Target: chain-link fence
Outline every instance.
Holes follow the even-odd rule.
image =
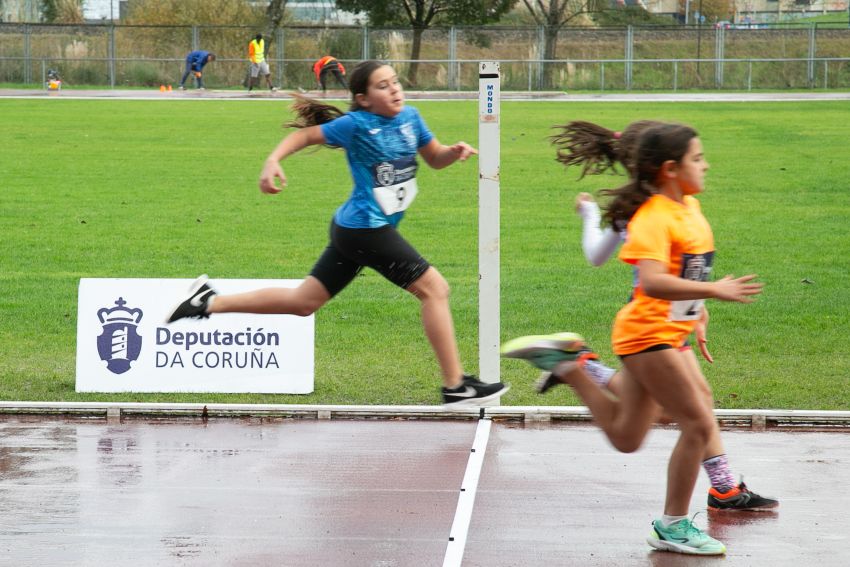
[[[459,27],[427,29],[422,33],[419,59],[411,60],[413,30],[360,27],[286,27],[266,41],[274,82],[284,88],[316,88],[311,64],[322,55],[332,54],[348,66],[364,59],[381,59],[393,64],[407,87],[423,90],[478,90],[477,61],[501,60],[503,90],[552,90],[829,89],[850,88],[850,30],[814,26],[757,29],[718,29],[703,27],[669,27],[599,29],[565,28],[557,35],[554,59],[543,59],[546,38],[543,27]],[[57,69],[67,86],[146,87],[177,83],[183,71],[186,53],[200,48],[217,54],[217,60],[205,69],[205,84],[210,88],[241,87],[247,71],[247,47],[255,29],[231,26],[161,26],[0,24],[0,84],[42,85],[48,69]]]

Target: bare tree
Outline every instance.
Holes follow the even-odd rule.
[[[337,0],[336,6],[341,9],[357,13],[365,13],[374,26],[407,24],[412,28],[413,38],[410,57],[412,61],[407,74],[407,82],[411,85],[416,85],[418,69],[418,62],[421,52],[423,32],[435,24],[482,24],[496,21],[513,7],[517,0]]]
[[[536,23],[544,29],[544,47],[542,59],[551,60],[556,58],[558,34],[562,28],[572,20],[581,15],[599,11],[603,0],[522,0]],[[553,84],[552,78],[554,70],[552,65],[544,65],[544,85],[550,88]]]
[[[280,27],[284,19],[287,0],[271,0],[265,11],[266,19],[263,36],[270,39],[274,37],[275,33]],[[266,43],[266,52],[269,53],[273,44],[272,40]]]

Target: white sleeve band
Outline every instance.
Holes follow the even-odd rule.
[[[594,202],[583,201],[579,205],[579,213],[583,220],[582,246],[585,257],[593,266],[601,266],[612,256],[622,241],[621,234],[610,227],[600,228],[601,217],[598,205]]]

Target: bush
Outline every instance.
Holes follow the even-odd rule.
[[[175,81],[173,77],[165,77],[162,71],[157,64],[147,63],[132,63],[127,65],[125,70],[116,81],[123,85],[128,85],[154,87]]]

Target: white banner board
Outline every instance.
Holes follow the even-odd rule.
[[[207,319],[185,319],[166,325],[165,320],[179,301],[185,297],[193,279],[81,279],[79,289],[77,339],[76,392],[205,392],[228,393],[311,393],[314,385],[314,318],[288,315],[217,314]],[[247,292],[266,287],[296,287],[302,280],[215,280],[210,283],[219,294]]]

